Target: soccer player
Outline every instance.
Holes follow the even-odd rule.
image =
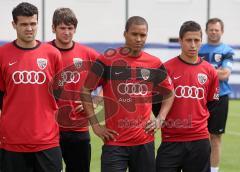
[[[208,61],[216,69],[220,85],[219,101],[216,108],[212,109],[210,117],[208,123],[208,128],[210,133],[211,153],[211,172],[218,172],[220,162],[221,144],[221,139],[222,135],[225,131],[226,123],[228,114],[229,94],[231,93],[231,89],[228,83],[228,80],[232,70],[234,50],[231,47],[221,42],[221,37],[224,31],[224,24],[222,20],[218,18],[209,19],[206,25],[207,43],[202,46],[198,54],[205,59],[204,60]]]
[[[181,170],[184,172],[210,172],[210,150],[209,135],[207,126],[207,122],[209,117],[209,112],[206,105],[209,102],[213,102],[218,100],[218,81],[217,74],[213,67],[210,64],[198,57],[198,52],[201,45],[202,37],[202,31],[200,25],[193,21],[187,21],[182,24],[179,33],[179,40],[181,47],[181,55],[171,59],[164,64],[173,82],[175,93],[175,98],[172,106],[162,126],[162,142],[158,150],[156,161],[157,172],[180,172]]]
[[[160,59],[141,50],[144,47],[148,31],[148,25],[145,19],[139,16],[134,16],[129,18],[126,24],[124,34],[125,40],[125,44],[123,48],[111,49],[107,50],[96,62],[93,66],[86,81],[82,94],[83,104],[86,112],[89,117],[94,133],[101,138],[104,142],[102,149],[101,164],[101,172],[122,172],[128,169],[132,172],[155,172],[155,164],[154,141],[153,131],[156,127],[156,124],[160,125],[161,122],[165,117],[173,102],[172,87],[171,82]],[[105,122],[106,126],[100,125],[94,113],[90,94],[90,90],[94,88],[99,84],[103,86],[103,90],[105,113]],[[165,97],[170,96],[163,103],[156,121],[151,119],[152,95],[153,91],[158,91],[164,94]]]
[[[62,169],[62,161],[61,150],[59,144],[59,128],[55,118],[55,114],[57,110],[57,105],[55,99],[49,91],[49,83],[53,78],[62,68],[61,59],[61,55],[59,51],[51,45],[42,43],[35,39],[38,26],[38,9],[33,4],[23,2],[17,5],[12,12],[13,19],[12,24],[17,34],[17,39],[12,42],[3,45],[0,49],[0,100],[4,102],[1,107],[0,130],[0,142],[2,150],[1,165],[1,172],[30,172],[34,171],[49,172],[60,172]]]
[[[90,70],[90,65],[99,55],[96,51],[88,47],[73,41],[73,37],[76,31],[78,21],[74,13],[71,9],[67,8],[60,8],[55,10],[53,17],[52,24],[52,30],[56,35],[56,39],[51,42],[50,43],[58,49],[59,49],[62,55],[62,58],[64,69],[62,73],[62,81],[64,85],[64,89],[61,94],[64,94],[65,96],[59,98],[58,104],[60,109],[59,110],[58,116],[60,128],[60,142],[63,158],[66,165],[66,172],[89,172],[90,168],[91,151],[89,130],[88,129],[88,120],[84,114],[81,102],[79,101],[80,89],[82,86],[87,75],[88,67]]]

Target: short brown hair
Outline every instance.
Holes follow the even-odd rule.
[[[187,21],[183,23],[180,29],[179,33],[179,37],[181,40],[184,36],[186,32],[200,32],[201,34],[201,38],[202,36],[202,30],[200,25],[194,21]]]
[[[70,24],[74,25],[75,29],[77,27],[78,21],[73,11],[69,8],[59,8],[55,10],[53,16],[52,22],[54,26],[55,27],[63,23],[66,25],[72,25]]]
[[[222,20],[218,18],[212,18],[208,20],[206,24],[206,31],[208,28],[209,23],[210,24],[214,24],[219,22],[221,26],[222,32],[224,29],[224,24]]]

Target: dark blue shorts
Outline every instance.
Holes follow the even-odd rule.
[[[201,140],[184,142],[162,142],[158,150],[156,160],[156,166],[157,172],[210,172],[210,155],[211,151],[209,139],[205,139]]]
[[[210,116],[208,122],[208,129],[211,134],[221,134],[225,133],[226,124],[227,120],[228,114],[229,98],[227,94],[226,96],[221,96],[217,102],[217,105],[210,112]]]
[[[2,172],[61,172],[62,170],[62,157],[60,147],[54,147],[56,148],[52,148],[45,150],[37,152],[16,152],[8,151],[3,149],[1,150],[1,154],[0,165],[1,163],[0,170]]]
[[[128,172],[155,172],[155,157],[154,146],[154,142],[151,142],[143,145],[131,146],[117,146],[105,145],[102,147],[101,166],[101,172],[126,172],[128,168]]]
[[[60,135],[60,142],[62,153],[63,158],[66,166],[66,172],[89,172],[90,170],[91,150],[90,140],[90,136],[88,131],[82,132],[62,132],[61,130]]]

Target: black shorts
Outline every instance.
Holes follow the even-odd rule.
[[[89,172],[90,170],[91,150],[90,140],[90,136],[88,131],[82,132],[62,132],[61,130],[60,135],[60,142],[62,153],[63,158],[66,166],[66,172]]]
[[[229,99],[228,95],[225,95],[220,97],[218,102],[217,103],[216,107],[210,112],[210,116],[208,122],[208,129],[211,134],[220,134],[225,133],[226,122],[227,120],[228,113]]]
[[[209,139],[205,139],[201,140],[184,142],[162,142],[158,150],[156,160],[156,171],[159,172],[182,172],[195,172],[210,172],[210,155],[211,151]]]
[[[2,151],[3,151],[0,147],[0,172],[1,172],[1,171],[2,167],[1,169],[2,159]]]
[[[60,147],[54,147],[56,148],[52,148],[45,150],[37,152],[15,152],[9,151],[2,149],[1,156],[1,167],[0,171],[3,172],[61,172],[62,170],[62,159]]]
[[[154,142],[151,142],[146,144],[135,146],[117,146],[105,145],[102,147],[101,166],[101,172],[126,172],[128,167],[129,171],[130,172],[155,172],[155,157],[154,146]]]

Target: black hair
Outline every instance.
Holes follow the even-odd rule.
[[[125,32],[127,32],[129,30],[130,26],[135,24],[136,25],[146,25],[148,30],[148,24],[146,20],[142,17],[138,16],[133,16],[129,18],[126,23],[125,28]]]
[[[184,36],[186,32],[200,32],[201,34],[201,38],[202,36],[202,30],[200,25],[194,21],[187,21],[183,23],[180,29],[179,33],[179,37],[181,40]]]
[[[12,15],[14,23],[17,23],[17,17],[20,16],[29,16],[29,17],[34,15],[36,14],[38,18],[38,8],[32,4],[31,4],[27,2],[23,2],[19,4],[12,10]]]

